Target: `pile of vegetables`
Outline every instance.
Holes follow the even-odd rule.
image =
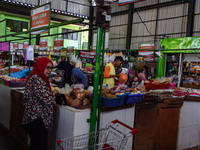
[[[113,90],[109,89],[105,89],[103,90],[102,88],[102,95],[103,97],[112,98],[116,98],[117,97],[116,94],[113,93]]]
[[[108,89],[104,88],[104,90],[102,87],[102,95],[103,97],[112,98],[116,98],[118,94],[119,95],[122,95],[130,92],[130,88],[129,88],[125,85],[121,85],[117,87],[116,86],[110,89]]]
[[[186,92],[179,91],[175,91],[171,94],[174,96],[181,97],[188,95],[190,95],[190,93]]]
[[[130,92],[130,87],[129,89],[126,85],[122,85],[120,86],[111,88],[111,89],[113,92],[111,93],[115,94],[119,93],[124,94],[128,92]]]
[[[15,77],[11,77],[7,75],[0,75],[0,78],[4,79],[8,81],[16,81],[14,82],[18,81],[22,81],[20,79]]]
[[[74,89],[68,94],[65,94],[66,100],[68,105],[73,106],[71,107],[76,107],[84,105],[84,106],[90,104],[91,104],[91,94],[88,90],[84,90]]]

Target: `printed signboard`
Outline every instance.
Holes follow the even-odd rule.
[[[139,54],[140,56],[144,56],[144,61],[152,61],[153,60],[154,50],[154,43],[143,43],[139,44],[139,49],[142,49],[140,50],[139,50]]]
[[[25,50],[28,46],[29,48],[29,42],[25,42],[23,43],[23,47]]]
[[[50,5],[49,3],[44,5],[38,7],[38,8],[31,10],[31,30],[34,29],[40,28],[42,27],[49,26],[50,22]],[[48,33],[48,29],[46,29],[42,30],[33,32],[31,32],[32,35],[39,34]]]
[[[44,50],[47,49],[48,43],[48,39],[41,39],[40,42],[40,50]]]
[[[59,37],[61,38],[54,38],[54,50],[58,50],[63,48],[63,38]]]

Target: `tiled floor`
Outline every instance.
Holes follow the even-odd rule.
[[[0,129],[0,150],[20,150],[20,148],[11,141],[8,137],[4,135],[4,134]]]

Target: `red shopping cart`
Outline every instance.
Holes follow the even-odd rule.
[[[123,123],[118,120],[115,120],[110,123],[103,129],[102,129],[99,131],[92,132],[90,133],[72,137],[63,139],[57,141],[57,143],[62,149],[63,150],[107,150],[120,150],[124,149],[128,140],[128,138],[135,134],[136,134],[137,130]],[[125,134],[125,130],[121,128],[124,131],[119,130],[119,128],[118,124],[119,124],[131,130],[131,131]]]

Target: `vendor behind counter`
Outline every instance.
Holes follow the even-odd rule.
[[[88,79],[86,75],[78,68],[72,66],[69,62],[65,61],[61,61],[58,66],[58,70],[59,68],[64,74],[61,80],[60,86],[59,86],[60,88],[64,87],[66,83],[70,85],[71,86],[73,84],[83,84],[85,89],[88,87]]]
[[[121,65],[123,62],[123,58],[121,56],[117,56],[113,62],[107,64],[105,68],[104,75],[103,84],[108,84],[109,88],[112,88],[115,84],[115,77],[119,77],[119,75],[116,75],[115,68],[116,67],[122,66]]]

